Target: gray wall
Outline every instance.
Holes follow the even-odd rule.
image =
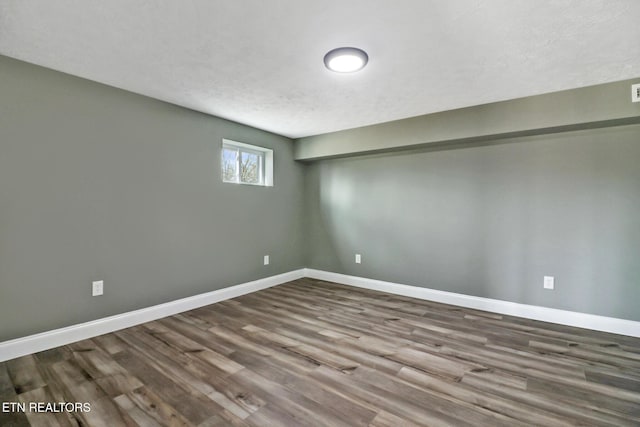
[[[133,94],[0,56],[0,341],[78,323],[205,292],[303,267],[302,195],[303,167],[293,161],[293,145],[288,139]],[[221,183],[219,154],[222,137],[275,149],[275,186],[270,189]],[[91,280],[105,279],[105,296],[91,297]],[[271,254],[271,266],[262,266],[262,255]]]
[[[295,162],[291,140],[262,131],[0,56],[0,341],[70,325],[205,292],[307,266],[320,269],[462,293],[630,319],[640,321],[640,262],[640,126],[636,125],[494,141],[477,145],[415,150],[302,164]],[[275,149],[275,188],[225,185],[220,180],[219,152],[222,137]],[[105,279],[105,296],[90,296],[91,280]],[[556,291],[542,290],[542,275],[556,275]],[[271,266],[262,266],[262,255],[271,254]],[[363,265],[353,263],[355,252],[363,254]]]
[[[310,247],[307,266],[313,268],[459,293],[635,320],[640,318],[640,125],[633,125],[500,141],[499,144],[435,151],[417,151],[318,161],[307,166],[305,186]],[[543,290],[543,275],[556,276],[556,291]],[[354,264],[354,253],[362,253],[362,265]]]
[[[640,78],[569,90],[447,111],[303,138],[296,140],[295,159],[300,160],[314,160],[341,156],[360,155],[364,153],[378,152],[456,143],[483,142],[499,139],[623,125],[640,123],[640,103],[631,103],[631,84],[640,82]]]

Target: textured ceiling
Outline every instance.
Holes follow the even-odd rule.
[[[293,0],[55,0],[0,0],[0,54],[2,54],[291,137],[300,137],[474,105],[631,78],[640,77],[640,0],[631,0]],[[358,74],[341,75],[328,72],[323,65],[323,55],[333,47],[353,45],[368,51],[370,64]]]

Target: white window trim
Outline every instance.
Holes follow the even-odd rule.
[[[265,148],[228,139],[223,139],[220,154],[221,176],[224,183],[247,185],[273,187],[273,150]],[[259,154],[261,160],[259,165],[260,183],[251,183],[241,182],[239,178],[235,181],[228,181],[224,179],[222,167],[223,161],[223,152],[225,148],[233,149],[237,149],[244,152]],[[239,174],[239,166],[237,164],[236,173]]]

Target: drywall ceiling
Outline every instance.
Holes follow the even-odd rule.
[[[121,0],[0,0],[0,54],[82,77],[295,138],[452,109],[631,78],[640,77],[640,0],[394,0],[226,0],[137,1]],[[370,56],[369,66],[355,75],[338,75],[323,68],[323,55],[332,48],[345,45],[363,48]]]

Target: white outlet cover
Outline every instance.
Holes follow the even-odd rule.
[[[640,83],[638,84],[634,84],[631,86],[632,96],[632,102],[640,102]]]
[[[93,281],[92,284],[92,296],[98,296],[103,295],[103,293],[104,281],[100,280],[101,281]]]
[[[355,254],[355,263],[360,264],[361,262],[361,254]]]
[[[264,255],[264,265],[269,265],[270,261],[270,259],[269,255]]]
[[[553,290],[554,288],[554,277],[552,276],[544,276],[543,284],[544,288],[544,289],[548,289]]]

